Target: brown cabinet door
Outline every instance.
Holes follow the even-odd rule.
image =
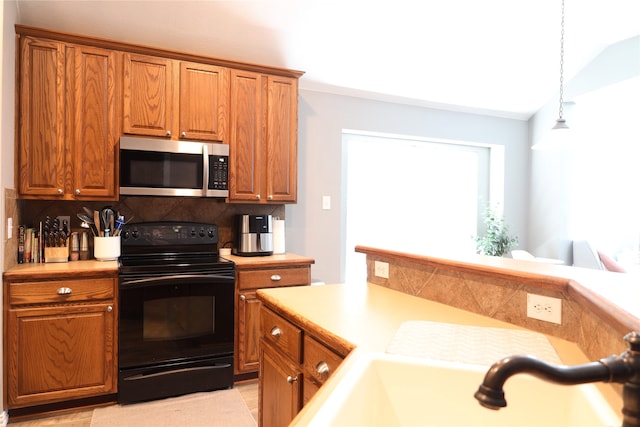
[[[65,171],[65,47],[62,43],[25,37],[20,42],[20,95],[19,122],[20,142],[18,150],[19,162],[18,161],[19,191],[22,196],[62,197],[64,193]]]
[[[294,204],[297,200],[297,101],[297,79],[269,76],[268,80],[267,135],[267,146],[266,150],[267,156],[266,170],[267,184],[267,201],[281,203],[286,202]]]
[[[8,311],[8,332],[6,350],[7,370],[7,401],[10,408],[14,408],[116,392],[116,367],[114,351],[115,315],[112,305],[102,304],[15,309]]]
[[[229,133],[230,155],[230,162],[229,178],[230,182],[229,201],[246,201],[259,202],[263,196],[262,186],[264,182],[263,172],[265,159],[264,155],[265,121],[264,99],[266,95],[266,80],[262,74],[235,70],[231,70],[230,95],[230,126]]]
[[[284,427],[290,424],[301,408],[301,391],[303,379],[301,371],[295,365],[272,348],[263,339],[261,347],[260,382],[260,427]]]
[[[163,58],[125,53],[124,57],[123,120],[123,133],[164,137],[171,137],[177,125],[173,123],[174,117],[174,107],[176,103],[174,99],[174,79],[177,74],[174,70],[175,61]]]
[[[180,111],[179,134],[179,139],[214,140],[223,141],[225,136],[229,93],[229,72],[226,68],[203,64],[184,62],[180,63],[180,92],[179,107]]]
[[[237,308],[236,312],[237,316],[236,329],[237,333],[236,346],[236,374],[250,372],[258,372],[259,358],[260,324],[260,311],[261,303],[256,297],[256,291],[241,292],[238,297]]]
[[[74,69],[71,71],[73,78],[70,84],[73,88],[73,135],[71,159],[71,165],[73,169],[73,180],[65,193],[72,193],[76,199],[88,198],[93,199],[101,198],[112,199],[117,198],[116,185],[116,150],[120,129],[120,119],[116,99],[118,91],[119,73],[121,69],[121,53],[113,51],[83,46],[73,47]]]

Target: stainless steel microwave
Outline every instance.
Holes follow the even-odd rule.
[[[120,195],[211,197],[228,197],[228,176],[229,146],[225,144],[181,140],[179,141],[123,136],[120,140]]]

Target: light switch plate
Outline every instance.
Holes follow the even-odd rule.
[[[331,197],[329,196],[322,196],[322,209],[325,210],[330,210],[331,208]]]

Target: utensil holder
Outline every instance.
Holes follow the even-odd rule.
[[[110,237],[100,237],[94,236],[94,256],[96,260],[103,261],[112,261],[117,259],[120,255],[121,248],[120,245],[120,236]]]

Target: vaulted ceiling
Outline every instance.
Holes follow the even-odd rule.
[[[18,23],[51,29],[242,61],[306,71],[300,82],[300,88],[361,96],[443,108],[526,119],[557,94],[559,83],[561,0],[289,0],[107,1],[17,0]],[[565,0],[565,80],[571,77],[610,44],[640,34],[640,0]]]

